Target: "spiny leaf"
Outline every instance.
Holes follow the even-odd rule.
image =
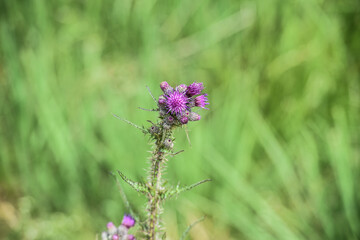
[[[190,190],[195,187],[201,184],[212,180],[210,179],[206,179],[191,185],[183,187],[179,187],[179,185],[177,185],[175,189],[170,190],[164,193],[162,197],[163,199],[167,199],[179,194],[185,191]]]
[[[113,177],[115,180],[120,193],[122,199],[124,203],[126,208],[132,216],[133,216],[137,223],[139,223],[139,224],[144,231],[145,229],[145,225],[144,225],[142,220],[141,222],[139,215],[136,213],[134,211],[131,206],[123,189],[120,182],[116,176],[115,173],[111,172],[110,173]]]
[[[146,195],[147,194],[149,194],[149,190],[144,183],[135,182],[127,178],[122,172],[118,170],[118,173],[123,180],[127,183],[134,189],[137,191]]]
[[[183,233],[180,239],[181,240],[185,240],[186,237],[189,231],[197,224],[205,219],[205,216],[202,217],[194,222],[190,225],[189,225],[185,231]]]

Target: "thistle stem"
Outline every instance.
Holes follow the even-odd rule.
[[[163,187],[162,184],[162,178],[163,164],[165,160],[165,156],[163,140],[167,132],[163,129],[159,137],[155,142],[155,149],[153,152],[151,160],[151,170],[149,174],[148,185],[150,187],[151,191],[148,197],[148,226],[147,239],[152,240],[158,240],[159,238],[158,236],[160,228],[160,215],[162,211],[161,200],[161,192]]]

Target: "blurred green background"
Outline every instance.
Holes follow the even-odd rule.
[[[294,1],[270,0],[239,1],[191,0],[174,1],[96,0],[87,1],[2,0],[0,6],[0,239],[95,239],[96,234],[104,230],[108,220],[118,224],[126,211],[115,182],[108,172],[119,169],[134,180],[141,180],[145,175],[151,145],[141,132],[113,117],[112,112],[140,125],[157,118],[155,113],[140,111],[137,107],[151,108],[155,106],[145,87],[149,86],[155,95],[160,95],[159,82],[166,81],[173,85],[203,81],[211,103],[209,111],[201,111],[202,121],[189,124],[190,146],[182,129],[178,130],[176,149],[186,151],[169,161],[167,174],[170,184],[189,184],[210,177],[214,182],[205,184],[166,203],[164,217],[168,239],[178,239],[187,225],[205,214],[208,218],[192,230],[189,239],[212,239],[284,240],[307,239],[360,239],[360,196],[359,191],[360,171],[360,1],[337,1],[309,0]],[[123,184],[131,202],[139,212],[145,206],[145,199]]]

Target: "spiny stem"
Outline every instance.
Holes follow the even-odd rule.
[[[151,193],[148,197],[148,209],[149,213],[148,226],[149,228],[147,236],[148,240],[157,240],[159,232],[160,224],[161,205],[162,183],[162,165],[165,160],[165,154],[164,150],[163,140],[166,134],[168,134],[166,130],[162,129],[161,134],[155,143],[155,150],[153,151],[153,155],[151,159],[151,170],[148,185],[151,189]]]

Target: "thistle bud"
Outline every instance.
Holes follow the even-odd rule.
[[[165,105],[166,103],[166,97],[162,95],[160,97],[159,95],[158,104],[161,105]]]
[[[152,125],[148,130],[151,135],[155,135],[159,133],[159,127],[155,126],[157,125]]]
[[[184,84],[180,84],[182,85],[178,85],[176,88],[176,91],[181,92],[179,93],[183,93],[186,92],[187,88],[188,87]]]
[[[167,149],[172,149],[174,145],[173,141],[172,140],[168,138],[169,139],[165,139],[164,144]]]
[[[180,119],[181,124],[187,124],[188,122],[188,117],[184,116],[183,115]]]
[[[189,116],[189,120],[192,121],[197,121],[201,119],[201,116],[198,114],[194,112],[191,112]]]
[[[174,89],[165,81],[160,84],[160,88],[162,89],[165,94],[170,94]]]

